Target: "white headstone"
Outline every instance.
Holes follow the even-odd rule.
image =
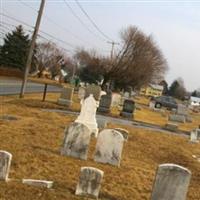
[[[76,188],[76,195],[88,196],[92,196],[98,198],[99,193],[103,176],[104,172],[98,169],[91,167],[82,167],[81,170],[81,172],[78,184]]]
[[[12,156],[9,152],[3,151],[1,149],[0,154],[0,180],[6,181],[8,180],[8,176],[9,174],[10,168],[12,157]]]
[[[198,134],[197,130],[193,130],[192,132],[191,130],[190,137],[190,142],[196,143],[200,142],[198,140]]]
[[[150,100],[149,107],[151,109],[155,109],[155,102],[151,101]]]
[[[153,188],[152,197],[151,195],[151,200],[186,200],[186,197],[191,176],[191,172],[187,169],[181,166],[173,164],[163,164],[158,167],[158,168]]]
[[[120,165],[121,155],[123,147],[124,139],[121,133],[113,129],[106,129],[102,131],[99,134],[97,141],[94,159],[96,162],[107,163],[113,165],[119,166]]]
[[[91,130],[91,133],[94,133],[97,138],[98,131],[98,127],[96,119],[96,115],[97,107],[98,106],[97,103],[94,98],[92,94],[90,94],[86,99],[81,101],[81,111],[78,117],[75,121],[76,122],[84,124]]]
[[[61,150],[61,155],[71,156],[77,158],[85,160],[87,159],[88,148],[89,146],[91,133],[88,127],[83,124],[79,123],[72,123],[65,131],[65,135],[62,149]]]
[[[22,183],[25,184],[33,186],[41,187],[46,188],[52,188],[53,186],[53,181],[40,180],[30,179],[22,179]]]
[[[184,116],[188,115],[188,110],[187,106],[186,106],[182,104],[178,104],[177,110],[177,114],[180,115],[184,115]]]

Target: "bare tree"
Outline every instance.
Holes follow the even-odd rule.
[[[35,70],[39,71],[39,72],[38,76],[40,77],[41,76],[43,71],[46,70],[50,72],[53,78],[60,73],[61,67],[63,65],[69,61],[69,58],[67,58],[63,51],[62,51],[53,43],[47,42],[49,43],[41,43],[37,44],[35,57],[36,61],[36,65],[37,69]]]
[[[161,80],[164,74],[167,69],[167,65],[166,61],[163,56],[161,50],[157,46],[153,40],[151,36],[147,36],[136,27],[132,27],[132,26],[121,32],[122,42],[122,48],[114,60],[110,65],[105,76],[104,83],[110,80],[114,80],[116,84],[120,85],[122,87],[129,85],[135,88],[140,87],[151,82],[155,82],[155,80]]]

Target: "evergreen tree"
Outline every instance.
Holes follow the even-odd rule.
[[[4,43],[1,47],[0,56],[0,65],[7,67],[11,67],[21,69],[19,70],[23,70],[25,67],[30,42],[29,37],[30,36],[25,34],[22,26],[20,24],[15,30],[10,33],[6,34],[5,38],[4,39]]]
[[[177,98],[182,100],[182,98],[183,100],[186,94],[186,89],[185,89],[183,80],[180,78],[176,80],[174,80],[169,89],[169,95]]]

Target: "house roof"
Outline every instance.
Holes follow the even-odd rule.
[[[163,90],[164,87],[160,85],[153,84],[150,84],[148,85],[154,89],[161,90]]]

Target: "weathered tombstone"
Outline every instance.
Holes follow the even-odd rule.
[[[123,147],[124,139],[121,133],[113,129],[104,129],[104,130],[100,132],[98,137],[96,147],[94,159],[97,162],[106,163],[117,166],[120,166],[120,163],[122,151]]]
[[[86,98],[87,99],[81,101],[81,109],[80,113],[78,117],[75,121],[76,122],[84,124],[91,130],[91,133],[94,133],[97,138],[98,131],[98,127],[96,119],[96,117],[97,103],[94,98],[92,94],[90,94],[90,96]]]
[[[178,129],[178,125],[173,123],[168,123],[165,125],[165,129],[171,131],[176,132]]]
[[[109,113],[110,111],[112,99],[112,94],[105,94],[107,95],[102,95],[100,101],[98,109],[99,112]]]
[[[8,179],[10,168],[12,157],[12,156],[9,152],[3,151],[1,149],[0,154],[0,181],[7,181]]]
[[[90,95],[91,94],[92,94],[95,100],[98,101],[100,100],[101,96],[101,87],[93,84],[92,85],[88,85],[86,88],[85,98],[89,97]]]
[[[52,188],[53,186],[53,181],[40,180],[30,179],[22,179],[22,183],[25,184],[33,186],[41,187],[46,188]]]
[[[75,194],[78,195],[87,196],[91,196],[97,198],[98,198],[99,193],[101,186],[102,179],[104,174],[104,172],[98,169],[91,167],[83,167],[82,166],[81,171],[78,184],[77,185]]]
[[[185,123],[186,119],[187,118],[183,115],[172,114],[168,116],[170,117],[168,118],[170,122],[171,121],[183,123]]]
[[[193,121],[192,117],[188,115],[186,117],[185,115],[186,121],[187,122],[192,123]]]
[[[193,130],[192,132],[191,130],[190,137],[190,142],[194,143],[198,143],[199,142],[198,138],[198,134],[197,130]]]
[[[178,104],[177,110],[177,114],[180,115],[182,115],[187,116],[188,114],[188,110],[187,106],[186,106],[182,104]]]
[[[85,160],[87,159],[88,148],[89,146],[91,133],[88,127],[83,124],[79,123],[71,123],[69,127],[65,129],[65,135],[63,145],[61,151],[61,155],[69,156]]]
[[[83,99],[84,99],[86,91],[85,92],[85,87],[79,87],[78,94],[78,98],[82,100]]]
[[[149,107],[149,108],[153,110],[154,108],[155,110],[155,102],[151,101],[150,100]]]
[[[70,87],[64,87],[62,90],[60,98],[58,100],[58,104],[61,105],[70,106],[72,105],[72,101],[74,90],[74,88]]]
[[[163,164],[158,167],[158,168],[154,183],[153,190],[151,198],[151,200],[186,200],[186,197],[191,176],[191,172],[187,169],[181,166],[173,164]]]
[[[120,114],[121,116],[129,118],[133,118],[133,113],[135,109],[135,102],[132,100],[125,99],[124,101],[123,108]]]
[[[123,136],[125,141],[129,140],[128,139],[129,131],[125,129],[121,128],[115,128],[115,130],[119,131]]]
[[[122,96],[120,94],[116,93],[112,93],[112,98],[111,107],[119,106],[121,102]]]

